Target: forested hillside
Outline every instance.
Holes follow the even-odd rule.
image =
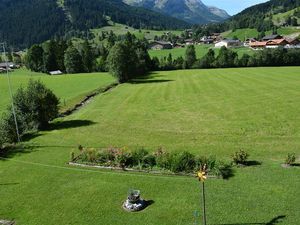
[[[296,8],[300,6],[300,0],[272,0],[265,3],[259,4],[246,9],[240,13],[231,18],[228,22],[229,27],[233,29],[244,28],[255,28],[260,31],[269,30],[273,25],[272,16],[276,14],[288,11]]]
[[[0,40],[8,42],[12,46],[20,48],[28,47],[33,44],[42,42],[54,36],[59,36],[80,31],[86,31],[92,28],[101,27],[107,24],[106,17],[108,16],[115,22],[126,24],[136,28],[167,29],[185,28],[189,25],[187,23],[146,9],[129,6],[124,3],[120,0],[66,0],[62,1],[50,0],[2,0],[0,3]]]

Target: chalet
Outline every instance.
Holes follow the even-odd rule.
[[[62,71],[58,70],[54,71],[49,71],[49,75],[62,75],[63,74]]]
[[[218,42],[215,45],[216,48],[220,48],[224,46],[224,47],[228,48],[233,47],[240,47],[242,43],[241,42],[240,40],[226,39],[223,40]]]
[[[295,45],[293,46],[298,45],[300,44],[300,40],[296,38],[292,39],[288,39],[287,37],[286,41],[288,42],[288,45]]]
[[[249,47],[253,49],[257,49],[256,50],[265,48],[267,43],[267,41],[257,41],[249,43]]]
[[[278,48],[280,46],[284,46],[288,44],[288,43],[285,39],[281,38],[283,39],[276,39],[268,41],[267,40],[266,47],[267,48]]]
[[[244,42],[244,46],[246,47],[250,46],[250,43],[256,42],[258,41],[254,38],[247,38]]]
[[[159,41],[155,41],[151,43],[150,42],[149,48],[153,50],[157,50],[168,49],[172,49],[173,47],[171,43],[169,42]]]
[[[282,39],[283,37],[281,35],[275,34],[273,35],[268,35],[262,38],[262,41],[266,41],[278,39]]]

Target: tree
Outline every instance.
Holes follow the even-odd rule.
[[[22,137],[26,132],[34,131],[38,129],[43,129],[47,127],[49,122],[58,116],[58,109],[59,101],[52,91],[44,86],[40,81],[30,80],[26,89],[19,88],[16,93],[13,97],[19,133]],[[8,107],[7,112],[3,116],[0,122],[0,143],[12,143],[17,141],[17,134],[15,125],[14,118],[11,107]]]
[[[50,40],[50,42],[46,44],[46,45],[43,56],[44,58],[44,69],[43,71],[47,73],[48,72],[58,70],[58,65],[55,52],[56,50],[56,42],[54,40]]]
[[[26,59],[26,67],[33,71],[38,72],[42,71],[44,66],[43,57],[44,51],[42,47],[38,45],[33,45],[28,51]]]
[[[72,45],[70,45],[67,49],[65,53],[64,59],[64,63],[66,70],[67,73],[77,73],[84,72],[82,58],[78,50]]]
[[[83,45],[82,59],[84,68],[84,71],[89,73],[93,71],[95,67],[95,57],[91,47],[88,42],[86,39]]]
[[[196,54],[195,47],[193,45],[189,45],[186,50],[185,55],[186,64],[187,68],[192,68],[193,64],[195,63],[197,59],[196,58]]]
[[[109,71],[113,76],[117,78],[118,82],[123,83],[127,81],[135,75],[136,69],[137,56],[135,52],[131,50],[128,46],[123,43],[117,43],[112,48],[108,56],[108,65]]]
[[[210,49],[209,49],[208,53],[200,60],[199,65],[200,68],[210,68],[214,66],[215,58],[215,54],[214,50]]]

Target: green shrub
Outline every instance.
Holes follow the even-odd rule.
[[[174,172],[187,172],[185,173],[193,172],[195,168],[196,163],[195,161],[195,157],[194,155],[186,151],[178,154],[172,154],[171,157],[171,171]]]
[[[163,148],[160,147],[154,154],[155,158],[156,158],[156,162],[157,166],[163,169],[168,169],[168,171],[171,167],[171,157],[170,153],[166,152]]]
[[[285,160],[285,164],[290,165],[294,164],[296,160],[296,156],[295,153],[288,153],[288,154]]]
[[[126,152],[123,150],[119,152],[118,152],[116,156],[116,163],[117,163],[119,167],[124,168],[128,167],[132,167],[133,163],[133,161],[132,154],[130,152]]]
[[[86,150],[87,158],[89,162],[96,162],[97,156],[96,149],[91,148]]]
[[[240,165],[245,165],[249,156],[248,153],[243,150],[238,150],[240,151],[235,152],[232,156],[233,163],[237,165],[242,164]]]
[[[133,165],[137,165],[137,166],[141,167],[142,164],[145,157],[146,156],[149,154],[148,151],[143,148],[140,148],[132,152],[132,155]]]
[[[213,171],[215,169],[217,161],[216,162],[216,157],[214,156],[204,157],[206,156],[201,156],[199,157],[200,156],[196,157],[195,170],[197,171],[204,167],[205,164],[208,172],[210,171]]]
[[[149,154],[145,156],[143,160],[142,166],[146,168],[153,168],[156,164],[156,159],[154,155],[150,154]]]

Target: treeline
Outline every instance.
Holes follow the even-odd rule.
[[[139,40],[133,35],[129,33],[125,35],[117,36],[112,32],[107,34],[105,44],[98,44],[93,46],[86,40],[82,43],[73,44],[62,39],[54,39],[39,45],[33,45],[28,51],[25,60],[25,64],[27,68],[33,71],[47,73],[51,71],[59,70],[65,73],[80,73],[101,72],[105,72],[109,71],[118,78],[119,82],[124,82],[136,76],[145,74],[148,71],[154,69],[153,62],[148,53],[148,43],[146,39]]]
[[[165,70],[188,69],[217,68],[247,67],[274,66],[300,66],[300,49],[286,49],[282,48],[272,49],[266,49],[256,52],[252,55],[245,54],[241,57],[234,51],[225,47],[221,48],[217,56],[213,49],[210,49],[206,55],[200,59],[196,59],[196,54],[194,46],[188,46],[186,51],[185,58],[180,57],[173,59],[170,53],[168,57],[164,57],[159,60],[157,57],[153,57],[154,66],[155,70]]]

